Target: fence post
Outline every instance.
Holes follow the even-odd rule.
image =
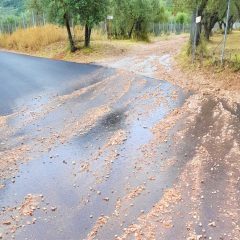
[[[221,66],[222,66],[224,62],[224,58],[226,43],[227,38],[228,24],[230,12],[230,6],[231,0],[228,0],[228,5],[227,14],[226,25],[224,37],[224,41],[222,50],[221,59]]]
[[[35,19],[33,11],[32,12],[32,26],[36,27],[35,26]]]
[[[44,12],[43,15],[43,25],[46,25],[46,22]]]
[[[195,25],[194,32],[193,47],[192,59],[192,63],[194,63],[195,59],[196,51],[197,37],[198,26],[196,20],[197,15],[198,17],[198,7],[197,5],[196,14],[196,15],[194,19],[194,27]]]

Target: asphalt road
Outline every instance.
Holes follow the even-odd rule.
[[[79,64],[60,61],[56,61],[28,56],[5,52],[0,52],[0,65],[1,69],[0,74],[0,82],[1,86],[0,91],[0,102],[4,102],[0,107],[0,114],[9,114],[14,106],[15,106],[18,100],[30,95],[31,94],[35,95],[39,92],[44,91],[48,91],[52,89],[56,91],[62,87],[63,91],[71,91],[74,87],[78,89],[95,83],[98,79],[89,79],[84,79],[85,76],[101,69],[102,67],[90,65]],[[79,81],[75,81],[81,78],[85,80]]]
[[[200,239],[200,235],[214,239],[227,235],[224,239],[234,239],[239,219],[233,214],[239,211],[237,184],[233,180],[238,168],[235,166],[237,157],[235,150],[239,139],[238,127],[239,121],[238,111],[233,109],[223,101],[216,101],[210,97],[205,99],[193,117],[186,115],[172,124],[171,114],[178,112],[174,109],[181,108],[190,95],[186,91],[165,81],[146,77],[121,70],[38,58],[4,52],[0,52],[0,114],[7,117],[7,121],[0,125],[1,140],[0,155],[1,162],[0,219],[1,223],[0,232],[3,239],[35,239],[39,240],[92,239]],[[231,138],[227,138],[226,129],[231,130]],[[227,196],[231,196],[232,204],[230,204]]]

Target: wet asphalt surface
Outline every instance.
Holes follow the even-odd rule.
[[[83,78],[88,74],[100,69],[102,68],[100,67],[82,64],[80,69],[79,64],[60,61],[55,61],[11,53],[4,52],[0,52],[0,64],[1,68],[0,75],[0,82],[1,86],[0,91],[0,101],[1,103],[0,110],[1,115],[6,115],[11,113],[13,108],[18,100],[24,99],[25,96],[34,95],[40,92],[54,90],[62,88],[64,92],[71,91],[75,88],[77,89],[88,86],[95,83],[92,79],[88,79],[88,81],[75,82],[76,79]],[[93,80],[97,82],[97,79]]]
[[[0,190],[0,206],[2,210],[1,218],[9,217],[15,213],[3,212],[7,208],[13,208],[20,205],[27,194],[42,194],[45,198],[40,208],[35,211],[36,223],[25,227],[19,227],[15,232],[4,235],[4,239],[11,239],[12,235],[17,239],[31,239],[41,240],[56,239],[60,240],[69,239],[114,239],[122,234],[124,228],[135,222],[138,217],[151,210],[163,195],[165,189],[171,188],[175,183],[185,165],[193,158],[198,144],[203,135],[209,131],[210,124],[215,125],[211,113],[217,103],[209,100],[203,108],[204,112],[199,115],[198,124],[193,126],[177,148],[173,147],[174,143],[174,134],[180,126],[176,126],[170,132],[166,141],[157,143],[156,155],[149,164],[141,149],[151,141],[152,135],[151,128],[166,117],[172,110],[182,106],[189,96],[184,90],[167,82],[99,66],[80,64],[50,60],[9,53],[0,52],[0,103],[0,114],[4,116],[17,112],[21,113],[9,118],[8,124],[14,131],[6,138],[1,139],[6,149],[13,149],[17,146],[23,144],[31,147],[27,154],[30,160],[18,165],[18,170],[13,180],[6,177],[0,180],[6,186]],[[97,219],[102,216],[110,216],[109,221],[99,230],[96,238],[91,238],[87,235],[92,231]],[[129,201],[126,197],[130,191],[144,185],[144,192]],[[175,228],[165,239],[181,239],[181,228]],[[178,161],[164,170],[162,168],[167,160],[177,156]],[[121,141],[116,144],[112,143],[111,138],[120,132],[124,133]],[[116,205],[120,198],[122,205],[120,211],[116,216]],[[19,226],[25,225],[31,217],[27,217],[18,222]],[[207,145],[211,151],[217,147],[210,141]],[[42,115],[36,115],[50,105],[52,107]],[[64,96],[64,100],[60,104],[54,100]],[[206,203],[204,212],[212,213]],[[82,94],[72,95],[75,91],[83,90]],[[212,156],[218,157],[224,154],[214,152]],[[233,123],[236,133],[239,121]],[[144,168],[138,168],[143,162]],[[156,93],[159,100],[156,104]],[[150,180],[153,174],[154,181]],[[53,206],[55,211],[50,211]]]

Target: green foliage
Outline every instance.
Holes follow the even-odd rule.
[[[173,14],[173,4],[174,0],[96,0],[18,0],[0,0],[4,2],[7,7],[7,2],[21,2],[20,6],[25,6],[25,13],[28,13],[29,17],[37,25],[37,19],[43,20],[43,18],[49,22],[65,25],[69,34],[70,45],[74,45],[74,40],[71,33],[71,26],[72,21],[76,24],[80,24],[85,26],[85,45],[89,45],[92,28],[102,22],[107,22],[108,35],[117,38],[134,38],[138,40],[143,40],[148,41],[148,34],[154,23],[165,23],[170,22],[186,23],[188,20],[188,14],[183,12]],[[113,15],[114,19],[109,21],[107,19],[107,15]]]
[[[235,54],[229,61],[229,65],[231,66],[234,71],[240,71],[240,54]]]
[[[199,44],[196,48],[196,49],[195,53],[197,58],[207,57],[208,55],[207,41],[206,40],[203,34],[201,34]],[[186,52],[188,56],[192,55],[193,51],[193,47],[191,43],[189,41],[188,47],[187,45],[187,50]]]
[[[25,7],[24,0],[1,0],[0,3],[0,16],[5,16],[12,15],[10,16],[19,15],[24,11]]]
[[[207,42],[203,34],[201,34],[200,42],[196,49],[196,55],[202,58],[203,57],[207,57],[208,55]]]
[[[189,15],[187,13],[183,12],[178,12],[175,19],[176,22],[181,24],[185,24],[189,22]]]
[[[109,1],[107,0],[97,0],[99,1],[93,0],[71,0],[71,5],[74,10],[73,10],[78,16],[78,18],[83,25],[87,24],[91,29],[94,25],[99,23],[105,19],[106,19],[107,14],[107,10]]]
[[[33,12],[37,15],[43,14],[45,10],[45,7],[43,6],[46,6],[44,0],[26,0],[26,8],[32,12]]]
[[[169,17],[168,13],[165,6],[164,2],[157,0],[112,0],[112,10],[114,18],[113,25],[114,33],[115,37],[120,38],[130,38],[134,37],[140,40],[148,40],[148,28],[150,23],[156,22],[160,23],[161,22],[167,22]]]

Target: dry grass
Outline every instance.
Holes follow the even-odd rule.
[[[103,31],[101,28],[95,28],[92,30],[91,39],[95,41],[96,40],[107,40],[107,36]],[[85,41],[84,40],[84,27],[77,25],[79,26],[75,26],[73,30],[73,34],[76,41],[81,42]]]
[[[219,33],[215,33],[211,36],[210,41],[203,40],[197,50],[196,55],[196,60],[195,65],[198,67],[208,67],[215,66],[217,71],[222,71],[221,60],[222,51],[223,43],[223,34]],[[224,60],[225,60],[225,67],[228,67],[235,71],[240,71],[240,50],[239,46],[240,36],[240,31],[232,31],[227,37]],[[189,43],[187,43],[178,56],[179,63],[184,66],[188,67],[192,60],[192,55],[188,56],[189,48]],[[193,68],[196,66],[192,66]]]
[[[84,27],[76,25],[72,30],[72,31],[75,42],[79,50],[72,54],[69,50],[69,45],[65,28],[52,25],[46,25],[33,28],[19,30],[10,35],[0,35],[0,47],[11,50],[32,55],[61,60],[75,61],[77,62],[86,63],[95,62],[101,60],[110,59],[110,58],[123,55],[135,46],[139,45],[140,49],[143,44],[149,44],[145,42],[139,42],[135,40],[108,40],[107,35],[103,30],[103,26],[98,28],[93,29],[91,37],[91,44],[90,48],[84,48]],[[151,42],[154,42],[165,39],[169,39],[173,36],[164,36],[157,38],[151,35]]]
[[[33,55],[38,56],[60,60],[75,61],[73,62],[88,63],[95,62],[100,60],[109,59],[115,56],[122,56],[132,48],[132,46],[135,46],[140,43],[137,43],[130,40],[92,40],[90,48],[83,48],[83,42],[78,42],[79,50],[73,53],[70,52],[67,47],[67,42],[65,41],[54,43],[47,46],[38,51],[30,54]]]
[[[136,42],[131,40],[108,40],[106,35],[101,27],[93,29],[91,37],[91,48],[84,48],[84,27],[80,26],[75,26],[72,30],[73,35],[76,45],[79,50],[72,54],[69,50],[69,45],[65,28],[54,25],[47,25],[45,26],[40,26],[27,29],[22,29],[17,31],[10,35],[9,34],[1,35],[0,33],[0,48],[2,48],[19,52],[26,53],[31,55],[44,57],[64,60],[68,60],[88,63],[89,62],[93,62],[100,59],[120,55],[127,51],[131,46],[136,44]]]
[[[27,29],[21,29],[11,34],[6,34],[0,35],[0,48],[2,48],[19,51],[31,53],[39,51],[46,47],[56,43],[64,42],[66,48],[68,43],[67,42],[67,38],[66,29],[63,27],[48,24],[48,25],[29,28]],[[84,28],[80,26],[76,26],[72,31],[75,39],[80,48],[84,39]],[[107,40],[107,36],[103,33],[101,29],[94,29],[92,32],[92,40]]]
[[[237,50],[240,51],[239,45],[240,37],[240,31],[232,31],[227,37],[226,50],[229,51]],[[221,48],[223,40],[223,34],[217,33],[212,36],[210,41],[209,44],[209,48],[212,49]]]
[[[232,59],[232,57],[236,54],[240,55],[239,41],[240,43],[240,31],[232,31],[227,37],[226,47],[225,51],[225,55],[226,59]],[[223,44],[223,34],[217,33],[216,32],[211,38],[208,44],[208,50],[210,55],[216,55],[216,57],[221,55],[222,48]]]
[[[8,34],[0,35],[0,47],[7,49],[8,49],[31,52],[32,51],[36,51],[50,44],[62,41],[67,39],[66,33],[65,29],[62,28],[57,26],[51,25],[46,25],[44,26],[33,27],[31,28],[18,30],[10,35]]]
[[[224,65],[231,67],[233,70],[238,71],[240,70],[240,50],[239,46],[240,38],[240,31],[232,31],[227,37],[226,47],[225,52],[225,60],[226,64]],[[223,40],[223,34],[214,34],[211,38],[210,42],[208,43],[208,47],[210,63],[216,64],[220,61],[220,57],[222,52]]]

